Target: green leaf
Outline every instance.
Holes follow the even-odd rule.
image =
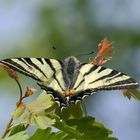
[[[48,140],[48,137],[51,135],[52,131],[51,133],[51,128],[48,128],[44,130],[38,129],[36,131],[29,139],[30,140],[46,140],[44,139]]]
[[[15,126],[11,129],[9,137],[10,136],[11,136],[17,133],[25,130],[26,128],[24,124],[19,124]]]
[[[44,130],[38,129],[36,131],[29,139],[30,140],[75,140],[77,139],[73,139],[73,137],[64,132],[60,131],[56,132],[52,132],[51,129],[52,128],[48,128]]]
[[[34,113],[36,114],[41,112],[51,107],[54,103],[52,100],[52,97],[44,91],[44,92],[41,93],[37,99],[37,100],[30,103],[26,105],[26,108],[29,112]]]
[[[53,125],[55,123],[55,119],[52,119],[46,116],[42,115],[32,115],[29,121],[30,121],[31,124],[41,129],[45,129],[49,126],[47,125]]]
[[[127,98],[131,99],[131,97],[136,98],[134,99],[140,100],[140,92],[136,89],[127,89],[129,90],[125,90],[123,91],[123,95],[129,97]]]
[[[16,110],[15,113],[14,111],[12,115],[13,119],[19,119],[20,117],[21,116],[22,116],[26,108],[25,105],[21,104],[20,105]]]
[[[82,138],[80,137],[82,137],[80,132],[76,131],[75,127],[67,125],[66,122],[62,121],[58,120],[60,121],[57,120],[55,124],[53,126],[62,131],[68,134],[74,138],[78,139],[78,140]]]
[[[44,130],[38,129],[37,130],[31,137],[29,140],[117,140],[117,138],[111,137],[110,136],[112,133],[112,131],[104,127],[104,125],[99,122],[96,122],[94,118],[90,117],[84,117],[80,119],[71,119],[66,122],[57,121],[54,126],[60,130],[57,132],[52,132],[50,127]]]
[[[9,137],[2,139],[5,140],[27,140],[29,138],[28,135],[24,134],[27,132],[24,131],[20,131],[22,132],[16,133],[16,134]]]
[[[60,131],[56,132],[54,135],[53,134],[51,138],[54,140],[56,139],[56,140],[60,139],[58,140],[66,140],[73,139],[71,138],[73,137],[68,134],[64,132]]]
[[[89,140],[93,140],[91,139],[96,140],[116,140],[118,139],[108,136],[113,133],[112,132],[112,131],[104,127],[104,125],[98,122],[96,122],[94,118],[90,117],[84,117],[80,119],[72,119],[67,122],[68,125],[72,127],[75,127],[76,129],[76,131],[80,132],[82,136],[82,140],[86,139]]]

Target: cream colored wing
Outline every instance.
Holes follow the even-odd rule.
[[[61,69],[62,68],[61,65],[61,61],[55,60],[57,59],[52,59],[36,58],[15,58],[11,59],[7,59],[0,61],[0,63],[1,63],[16,71],[17,71],[23,74],[33,78],[34,79],[38,81],[45,82],[49,80],[50,80],[50,79],[56,71]]]
[[[129,76],[125,74],[109,68],[101,67],[103,66],[98,66],[91,64],[86,64],[82,65],[79,71],[83,76],[85,81],[85,85],[84,90],[88,89],[92,89],[93,91],[102,90],[108,90],[123,89],[127,89],[138,88],[138,83],[134,79]]]

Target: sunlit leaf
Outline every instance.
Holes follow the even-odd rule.
[[[27,110],[32,113],[38,113],[44,111],[46,109],[47,109],[53,105],[54,103],[52,100],[51,96],[44,91],[44,92],[41,93],[37,99],[37,100],[30,103],[26,105]]]
[[[20,131],[22,132],[16,133],[16,134],[9,137],[2,139],[5,140],[27,140],[29,138],[25,131]]]
[[[23,104],[20,104],[20,106],[18,106],[15,112],[14,111],[12,115],[13,119],[19,119],[19,118],[24,112],[26,108],[27,107]]]
[[[38,115],[32,115],[30,119],[30,123],[35,126],[41,129],[46,129],[49,125],[53,125],[55,123],[55,119],[52,119],[46,116]]]

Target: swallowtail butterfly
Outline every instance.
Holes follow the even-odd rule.
[[[125,89],[129,89],[138,88],[138,83],[134,79],[129,76],[125,74],[109,68],[105,68],[105,67],[87,63],[81,63],[76,57],[72,56],[62,60],[62,61],[54,59],[36,58],[19,58],[7,59],[0,61],[3,64],[14,70],[19,72],[36,80],[38,84],[42,89],[46,90],[47,93],[53,95],[55,101],[59,102],[61,108],[69,106],[69,104],[74,103],[76,103],[76,101],[81,100],[86,96],[96,92],[100,90],[108,90]]]

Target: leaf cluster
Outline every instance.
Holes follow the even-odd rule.
[[[102,124],[94,120],[96,119],[90,116],[86,116],[82,106],[80,102],[79,102],[75,105],[70,105],[69,108],[65,109],[61,112],[57,106],[53,101],[51,95],[47,95],[45,91],[40,94],[36,100],[31,102],[32,103],[24,104],[25,103],[20,104],[12,115],[12,119],[21,121],[19,123],[12,126],[11,126],[9,135],[8,137],[3,139],[4,140],[19,140],[17,139],[24,140],[86,140],[118,140],[115,138],[110,136],[112,133],[112,131],[108,129]],[[28,131],[29,124],[35,126],[36,130],[31,136],[29,136]],[[54,131],[54,128],[57,128],[57,131]]]

